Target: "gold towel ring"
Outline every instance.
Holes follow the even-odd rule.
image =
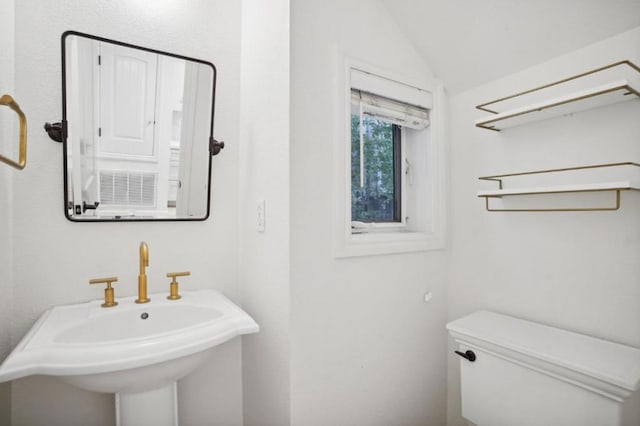
[[[26,165],[26,144],[27,124],[26,117],[15,100],[9,95],[3,95],[0,99],[0,105],[5,105],[15,111],[19,118],[19,156],[18,163],[0,154],[0,161],[18,169],[23,169]]]

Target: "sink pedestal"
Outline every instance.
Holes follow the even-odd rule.
[[[158,426],[178,426],[177,387],[177,382],[172,383],[160,388],[143,392],[133,393],[115,393],[116,413],[116,426],[123,426],[151,425]]]

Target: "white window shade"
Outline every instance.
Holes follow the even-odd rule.
[[[350,68],[350,87],[363,92],[372,93],[384,98],[394,100],[398,102],[423,108],[429,110],[433,109],[433,93],[407,84],[359,70],[355,68]]]
[[[425,129],[429,124],[429,111],[425,108],[420,107],[408,104],[353,88],[351,92],[352,105],[357,106],[360,113],[371,117],[380,120],[408,128],[419,130]]]

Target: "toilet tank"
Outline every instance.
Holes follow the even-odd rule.
[[[462,416],[477,426],[640,426],[640,349],[488,311],[480,311],[449,323],[446,327],[459,346],[458,351],[466,356],[472,350],[475,361],[460,357]]]

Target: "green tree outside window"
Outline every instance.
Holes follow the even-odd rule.
[[[397,186],[394,181],[396,162],[394,158],[394,125],[374,118],[364,117],[362,121],[364,129],[364,185],[360,187],[360,116],[352,113],[351,118],[351,202],[352,220],[366,222],[394,222],[398,216],[396,199],[399,194],[395,194]]]

